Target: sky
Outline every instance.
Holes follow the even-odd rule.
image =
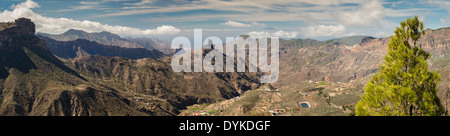
[[[234,37],[245,34],[257,37],[279,37],[284,39],[301,38],[308,38],[320,40],[358,35],[364,35],[376,37],[386,37],[392,35],[395,28],[400,22],[408,17],[418,16],[424,23],[426,28],[436,29],[450,26],[450,1],[440,0],[316,0],[185,0],[85,0],[78,1],[74,0],[0,0],[0,22],[12,21],[20,17],[30,18],[37,25],[37,31],[42,33],[59,34],[71,29],[76,29],[91,32],[108,31],[122,36],[141,37],[155,37],[169,41],[173,38],[179,36],[192,37],[194,29],[203,29],[203,37],[216,36],[225,39],[225,37]]]

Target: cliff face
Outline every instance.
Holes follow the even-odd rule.
[[[422,36],[424,38],[421,38],[418,42],[418,43],[422,48],[427,49],[431,49],[446,48],[450,47],[450,37],[447,35],[450,35],[450,29],[448,28],[441,28],[443,29],[433,30],[426,30],[426,34]]]
[[[0,23],[0,30],[4,33],[8,33],[10,34],[15,33],[25,35],[34,35],[35,33],[35,24],[29,19],[24,18],[20,18],[12,22]]]
[[[19,34],[24,35],[34,35],[35,33],[35,24],[29,19],[24,18],[20,18],[16,20],[15,21],[16,27],[13,27],[12,29]]]
[[[46,44],[41,40],[37,37],[35,35],[35,24],[29,19],[24,18],[20,18],[16,20],[15,20],[14,24],[11,24],[7,25],[7,23],[3,23],[2,27],[2,31],[0,31],[0,46],[6,46],[10,48],[19,46],[22,44],[32,45],[41,47],[46,48]]]

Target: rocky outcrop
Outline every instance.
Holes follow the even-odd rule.
[[[426,31],[425,35],[421,36],[424,37],[420,39],[417,44],[421,47],[427,50],[432,50],[441,48],[449,48],[450,46],[450,37],[447,36],[450,35],[450,29],[448,28],[440,28],[442,29],[432,30],[430,29],[426,30]]]
[[[45,48],[46,48],[46,44],[41,40],[37,37],[35,35],[35,24],[29,19],[24,18],[20,18],[16,20],[15,20],[14,24],[12,24],[3,29],[3,31],[0,31],[0,46],[6,46],[10,48],[15,47],[13,46],[30,45],[39,46]]]
[[[24,18],[20,18],[16,20],[15,20],[14,24],[9,25],[5,25],[5,29],[4,27],[0,34],[3,36],[13,37],[17,37],[22,36],[20,37],[27,36],[34,36],[35,34],[35,24],[29,19]]]
[[[16,20],[15,19],[15,23],[17,27],[15,27],[19,30],[17,32],[23,35],[34,35],[35,33],[35,24],[29,19],[24,18],[20,18]]]

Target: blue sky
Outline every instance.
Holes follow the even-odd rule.
[[[158,37],[167,40],[176,36],[184,36],[193,35],[193,28],[199,28],[203,29],[204,36],[217,36],[222,38],[246,34],[254,36],[275,36],[283,38],[309,38],[323,40],[332,38],[356,35],[367,35],[377,37],[385,37],[391,35],[393,30],[402,20],[416,15],[424,21],[426,28],[435,29],[450,26],[450,1],[434,0],[404,0],[400,1],[392,0],[282,0],[278,1],[260,0],[93,0],[89,1],[63,0],[0,0],[0,21],[11,21],[18,17],[27,17],[32,19],[37,25],[39,32],[58,34],[72,28],[79,29],[90,32],[109,31],[124,36]]]

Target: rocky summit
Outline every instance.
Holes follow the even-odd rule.
[[[29,19],[23,18],[19,18],[13,22],[1,23],[0,26],[0,36],[1,43],[0,41],[0,46],[6,46],[11,47],[16,46],[20,46],[19,43],[26,43],[31,44],[36,46],[40,46],[44,48],[46,48],[45,44],[40,39],[35,36],[35,24]]]

